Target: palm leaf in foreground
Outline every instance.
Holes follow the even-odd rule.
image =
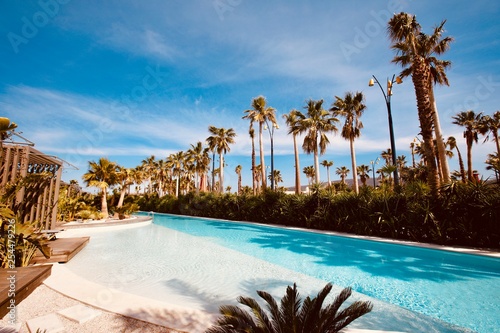
[[[301,332],[316,333],[333,333],[338,332],[356,319],[372,311],[372,303],[365,301],[356,301],[347,307],[341,308],[343,304],[352,294],[352,288],[345,288],[340,292],[331,304],[323,307],[323,303],[332,289],[332,285],[328,283],[314,298],[306,297],[303,302],[295,285],[288,287],[279,305],[271,295],[264,291],[257,291],[258,295],[267,303],[267,312],[263,309],[255,299],[241,296],[237,299],[239,303],[249,308],[249,312],[237,306],[229,305],[221,306],[219,310],[221,315],[217,320],[215,325],[207,330],[206,333],[235,333],[239,332],[256,333],[297,333]]]

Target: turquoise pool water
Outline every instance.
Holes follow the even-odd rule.
[[[342,286],[351,286],[355,291],[449,323],[481,332],[500,332],[500,259],[494,258],[364,240],[244,223],[230,222],[155,214],[154,223],[172,229],[200,237],[207,238],[221,245],[310,276]]]
[[[241,295],[257,298],[256,290],[266,290],[276,297],[282,297],[287,286],[296,283],[302,295],[315,295],[328,281],[335,285],[332,297],[343,287],[350,286],[354,289],[353,299],[369,300],[374,303],[374,311],[349,325],[357,328],[415,333],[499,332],[500,322],[500,259],[454,253],[281,228],[255,224],[155,214],[153,224],[131,229],[99,228],[69,230],[75,235],[90,235],[92,241],[65,266],[82,277],[105,286],[154,299],[214,313],[224,304],[236,304],[236,298]]]

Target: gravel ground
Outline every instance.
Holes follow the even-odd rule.
[[[79,324],[60,315],[57,316],[64,326],[65,332],[70,333],[94,333],[105,332],[109,333],[116,332],[130,332],[175,333],[180,332],[168,328],[137,320],[105,311],[102,310],[100,315],[82,324]],[[78,301],[67,297],[53,290],[42,284],[17,306],[17,321],[22,324],[21,328],[19,332],[29,332],[26,325],[27,320],[41,316],[52,314],[75,305],[82,304]],[[0,333],[9,325],[6,316],[0,322]]]

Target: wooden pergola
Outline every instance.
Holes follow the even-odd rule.
[[[8,186],[20,181],[22,186],[18,188],[14,200],[6,204],[21,214],[23,221],[37,221],[43,229],[54,229],[57,218],[57,207],[63,164],[62,160],[54,156],[48,156],[28,145],[8,144],[4,143],[3,146],[0,164],[0,189],[4,189]]]

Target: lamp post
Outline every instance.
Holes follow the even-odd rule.
[[[384,90],[376,77],[372,74],[373,78],[369,82],[369,86],[373,86],[376,82],[381,90],[383,94],[386,103],[388,114],[389,129],[390,133],[390,138],[392,154],[392,159],[393,165],[397,167],[394,172],[394,183],[396,187],[399,186],[399,178],[397,165],[396,150],[394,136],[392,116],[391,109],[391,104],[392,88],[394,83],[401,84],[403,80],[399,76],[397,77],[393,74],[392,79],[387,81],[387,91]]]
[[[268,130],[270,138],[271,150],[271,189],[273,192],[275,188],[274,181],[274,130],[279,128],[278,124],[276,122],[272,122],[272,126],[268,126],[268,121],[266,118],[266,122],[265,129]]]
[[[373,186],[375,190],[376,185],[375,178],[375,165],[379,163],[380,158],[378,157],[374,160],[370,161],[370,163],[372,166],[373,182]]]

